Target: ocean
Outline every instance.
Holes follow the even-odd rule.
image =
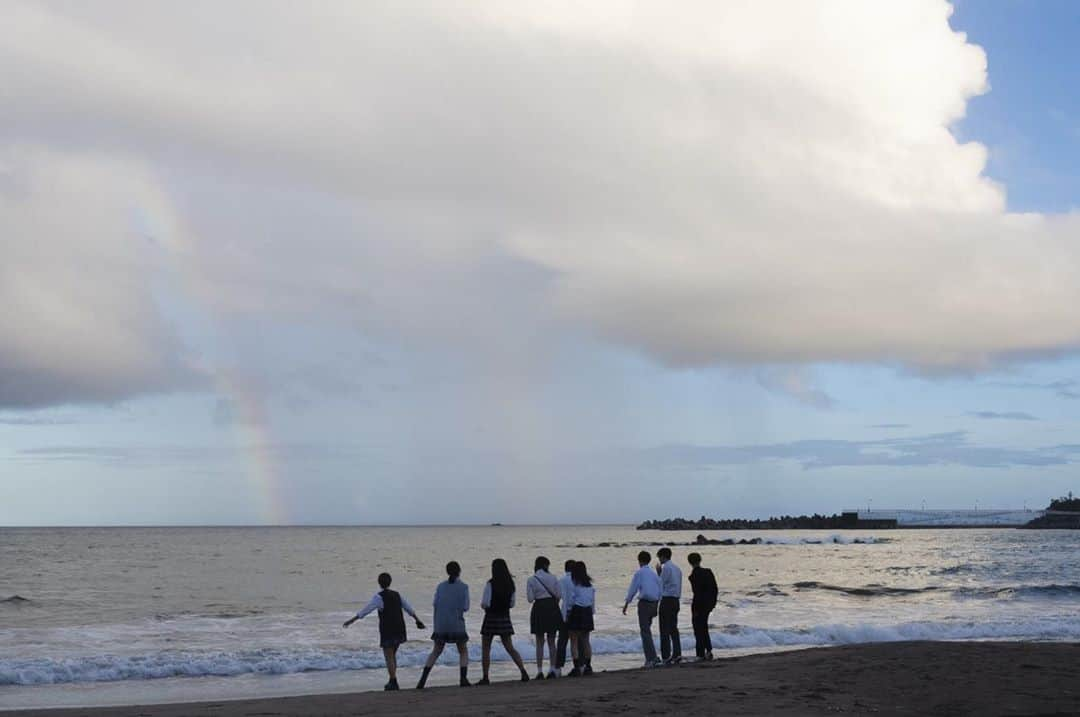
[[[698,532],[641,531],[619,526],[486,527],[0,528],[0,709],[142,703],[379,689],[385,680],[375,615],[345,630],[341,623],[370,599],[378,572],[391,572],[397,588],[430,623],[431,597],[449,559],[460,561],[474,600],[468,620],[473,677],[479,677],[479,599],[493,557],[507,559],[522,593],[513,615],[516,645],[534,673],[523,584],[537,555],[546,555],[558,567],[568,558],[584,560],[597,585],[597,631],[592,635],[596,670],[637,666],[642,661],[635,614],[620,614],[640,543],[691,542]],[[822,645],[914,639],[1080,641],[1080,531],[971,530],[813,531],[709,533],[708,538],[763,539],[760,544],[674,548],[675,560],[689,573],[684,556],[696,549],[716,574],[722,594],[710,626],[717,656]],[[427,633],[410,625],[410,640],[399,652],[402,687],[411,687],[430,646]],[[496,643],[493,679],[511,678],[516,672]],[[684,654],[694,655],[688,605],[681,614]],[[429,684],[456,683],[456,668],[437,667]],[[455,665],[456,655],[449,649],[442,664]]]

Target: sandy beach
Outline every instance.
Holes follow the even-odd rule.
[[[659,670],[607,672],[587,678],[527,683],[505,682],[481,688],[442,687],[391,693],[374,692],[204,703],[10,712],[11,717],[114,717],[199,715],[225,717],[293,715],[537,715],[558,712],[579,716],[624,714],[733,715],[872,714],[895,715],[1080,715],[1080,643],[905,642],[834,647],[726,659]]]

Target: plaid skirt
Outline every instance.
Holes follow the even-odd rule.
[[[569,612],[566,626],[568,631],[573,632],[590,632],[594,630],[594,608],[591,606],[584,606],[574,605]]]
[[[514,631],[510,616],[509,611],[501,612],[494,612],[489,610],[485,612],[484,618],[481,628],[481,635],[488,636],[494,636],[513,635]]]
[[[468,642],[469,638],[467,633],[463,632],[433,632],[431,636],[432,641],[437,643],[456,644]]]
[[[557,602],[554,598],[544,598],[534,601],[530,616],[530,635],[554,635],[562,626],[562,618]]]

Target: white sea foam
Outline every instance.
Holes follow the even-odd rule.
[[[316,649],[259,649],[243,651],[168,651],[139,655],[99,655],[69,658],[0,659],[0,685],[30,685],[159,679],[163,678],[255,674],[277,675],[310,672],[362,670],[384,667],[380,650],[339,651]],[[783,629],[736,625],[711,630],[715,649],[775,648],[918,640],[961,640],[984,639],[1027,640],[1080,640],[1080,617],[1061,617],[1054,619],[1011,622],[911,622],[895,624],[831,624]],[[612,634],[593,633],[593,650],[596,655],[636,654],[640,649],[639,637],[630,631]],[[405,645],[399,655],[399,665],[413,668],[423,663],[428,645],[419,642]],[[530,644],[520,644],[520,650],[527,661],[533,656]],[[683,648],[692,650],[693,639],[684,635]],[[494,650],[494,660],[507,660],[501,649]],[[471,657],[478,659],[478,644],[470,644]],[[455,661],[457,655],[444,655],[447,665]]]

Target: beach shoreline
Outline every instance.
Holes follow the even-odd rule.
[[[5,717],[134,717],[138,715],[239,717],[243,715],[405,715],[431,713],[446,715],[493,714],[540,715],[557,710],[580,715],[663,713],[691,715],[839,714],[1075,714],[1080,711],[1080,643],[982,642],[903,642],[837,646],[744,656],[649,671],[627,670],[604,672],[588,678],[529,682],[501,682],[480,688],[435,687],[422,691],[407,689],[394,693],[366,692],[249,699],[231,701],[6,711]]]

